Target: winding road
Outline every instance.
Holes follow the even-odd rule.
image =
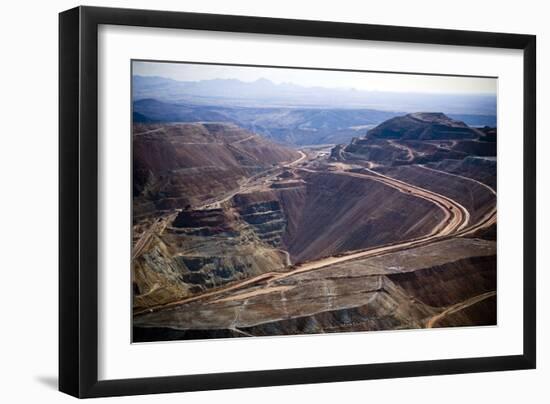
[[[337,256],[324,257],[316,260],[302,263],[285,272],[269,272],[229,284],[192,297],[134,312],[134,315],[138,315],[167,309],[197,301],[207,301],[214,298],[237,299],[236,294],[227,298],[220,296],[231,292],[263,283],[265,286],[253,293],[267,293],[266,290],[272,290],[273,282],[296,274],[315,270],[332,265],[354,260],[369,258],[425,245],[453,237],[469,235],[489,226],[496,222],[496,206],[476,223],[470,223],[471,217],[467,209],[459,203],[443,195],[364,168],[365,173],[352,172],[340,170],[330,172],[337,175],[345,175],[379,182],[405,193],[429,201],[434,204],[444,212],[444,219],[428,234],[417,238],[366,249],[353,251]],[[222,202],[243,191],[249,180],[237,190],[231,192],[231,196],[225,196],[216,202]],[[295,166],[307,158],[306,154],[300,151],[301,157],[285,166],[290,167]],[[321,172],[308,168],[297,168],[297,170],[312,172]],[[239,296],[247,296],[251,292],[242,291]],[[445,310],[450,314],[452,307]]]
[[[223,203],[228,201],[236,195],[247,191],[247,189],[254,185],[254,182],[261,178],[265,177],[269,175],[274,175],[286,168],[290,168],[299,164],[307,158],[307,155],[301,151],[297,151],[301,154],[299,158],[289,163],[282,163],[282,166],[275,167],[263,171],[248,178],[237,188],[227,193],[220,197],[213,199],[207,201],[201,205],[194,208],[199,210],[206,209],[219,208]]]
[[[490,291],[485,293],[472,297],[464,301],[451,306],[434,316],[429,319],[426,324],[426,328],[433,328],[436,324],[438,322],[447,316],[451,314],[455,313],[464,309],[480,302],[491,297],[496,296],[496,291]]]
[[[308,157],[304,152],[298,150],[300,157],[295,160],[288,163],[282,163],[282,167],[271,168],[246,179],[239,187],[215,199],[206,202],[199,206],[194,207],[196,210],[211,209],[219,206],[239,193],[245,192],[247,187],[256,180],[265,176],[284,169],[285,167],[290,168],[299,164]],[[173,221],[181,209],[177,209],[169,214],[155,220],[141,235],[132,248],[132,261],[141,255],[147,248],[154,235],[161,234],[171,221]],[[142,134],[158,131],[160,129],[155,129],[150,131],[139,133]],[[252,136],[242,140],[248,140]],[[287,252],[287,262],[289,260]]]
[[[393,146],[406,152],[407,154],[407,161],[412,161],[414,158],[414,154],[411,148],[397,142],[393,140],[388,140],[389,143]]]

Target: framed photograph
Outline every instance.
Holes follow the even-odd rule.
[[[173,12],[80,7],[60,13],[60,334],[59,389],[78,398],[463,373],[536,368],[535,205],[536,39],[530,35],[478,32]]]

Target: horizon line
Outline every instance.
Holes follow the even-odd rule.
[[[145,78],[158,78],[173,81],[179,83],[186,83],[190,82],[195,83],[214,81],[234,81],[245,84],[252,84],[261,81],[265,81],[275,86],[280,86],[287,85],[305,89],[318,89],[331,90],[350,91],[370,93],[383,93],[406,94],[426,94],[435,95],[474,96],[498,97],[497,96],[496,92],[441,92],[427,91],[423,92],[419,91],[408,91],[386,90],[370,90],[351,87],[334,87],[312,86],[301,85],[291,82],[284,82],[278,83],[264,77],[259,78],[251,81],[247,81],[236,78],[216,78],[193,80],[194,79],[185,80],[181,80],[156,74],[152,75],[136,74],[132,73],[132,78],[136,77]],[[397,74],[407,74],[405,73],[394,73]]]

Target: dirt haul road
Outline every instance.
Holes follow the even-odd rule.
[[[426,328],[432,328],[436,326],[437,322],[449,315],[455,313],[480,302],[486,299],[491,297],[496,296],[496,291],[491,291],[475,296],[464,301],[451,306],[446,309],[440,313],[432,317],[428,320],[426,324]]]
[[[352,252],[339,256],[332,256],[300,264],[290,271],[284,272],[270,272],[230,284],[199,295],[162,305],[135,312],[134,315],[167,309],[201,300],[208,300],[230,292],[252,286],[270,287],[273,282],[299,273],[316,270],[331,265],[348,261],[372,257],[425,245],[435,241],[457,235],[464,235],[464,232],[479,226],[479,222],[469,228],[470,214],[463,206],[449,198],[439,194],[375,172],[367,169],[368,174],[339,171],[332,172],[338,175],[347,175],[355,177],[378,181],[408,194],[428,200],[435,204],[445,212],[445,218],[427,235],[406,241]],[[311,172],[317,171],[304,168],[299,169]],[[264,282],[264,285],[257,285]]]
[[[237,194],[244,192],[256,180],[268,174],[273,171],[281,170],[285,167],[292,167],[300,163],[307,158],[307,155],[301,151],[298,151],[300,157],[292,162],[284,163],[282,168],[280,167],[267,170],[248,178],[243,184],[236,189],[215,199],[213,199],[195,208],[196,210],[205,209],[209,209],[219,207],[223,202],[227,201]],[[133,260],[140,256],[148,247],[153,235],[160,235],[172,220],[173,221],[181,209],[177,209],[169,214],[155,220],[148,229],[145,230],[137,241],[136,241],[132,250],[132,260]],[[160,129],[155,129],[153,130],[141,133],[142,134],[158,131]]]

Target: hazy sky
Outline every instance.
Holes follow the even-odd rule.
[[[475,93],[496,94],[497,80],[492,78],[478,78],[447,76],[435,76],[387,73],[349,72],[275,68],[266,68],[235,66],[207,65],[180,63],[140,62],[133,62],[133,74],[145,76],[159,76],[180,81],[196,81],[214,79],[236,79],[249,82],[264,78],[276,83],[291,83],[306,87],[347,88],[354,88],[358,90],[429,93],[471,94]]]

